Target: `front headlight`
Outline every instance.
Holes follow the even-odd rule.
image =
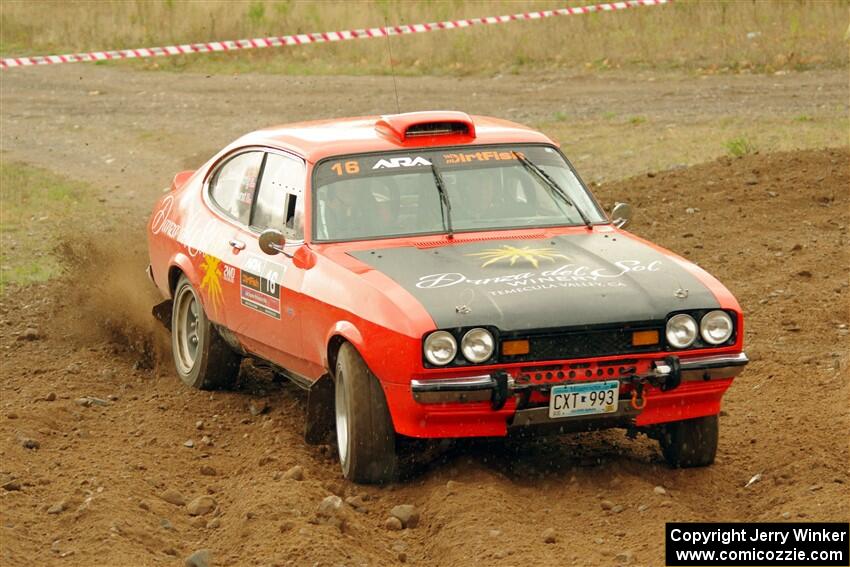
[[[424,353],[427,360],[432,364],[439,366],[445,365],[453,361],[457,353],[457,344],[453,335],[445,331],[436,331],[427,336],[424,342]]]
[[[476,363],[484,362],[492,356],[494,349],[494,340],[492,335],[488,330],[481,328],[474,328],[466,333],[463,337],[461,343],[461,350],[464,356],[469,362]]]
[[[724,343],[731,337],[733,330],[733,323],[731,318],[725,311],[715,310],[708,313],[701,319],[700,326],[700,332],[703,339],[708,343],[714,345],[718,345]]]
[[[675,348],[682,349],[691,346],[697,337],[697,324],[693,317],[687,314],[677,314],[668,320],[666,328],[666,336],[668,344]]]

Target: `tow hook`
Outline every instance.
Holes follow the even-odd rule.
[[[632,376],[627,382],[631,383],[632,387],[630,403],[631,407],[637,410],[641,410],[645,408],[647,404],[647,399],[644,393],[644,387],[647,383],[665,392],[677,388],[681,383],[681,365],[677,356],[668,356],[661,362],[654,362],[652,371],[649,375],[639,376]]]
[[[647,404],[647,398],[643,394],[643,382],[636,382],[633,387],[631,394],[631,398],[630,403],[631,407],[637,410],[641,410],[645,408]]]
[[[664,363],[666,365],[668,372],[665,378],[661,383],[660,388],[663,391],[667,391],[672,390],[679,386],[681,382],[681,364],[679,358],[675,356],[669,356],[665,358]]]
[[[495,382],[496,383],[492,393],[491,404],[493,410],[497,411],[503,408],[508,398],[509,383],[509,377],[507,373],[503,371],[498,371],[491,375]]]

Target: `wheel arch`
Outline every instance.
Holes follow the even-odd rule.
[[[323,363],[326,370],[325,374],[315,381],[308,392],[307,411],[304,436],[305,440],[308,444],[317,444],[326,442],[334,427],[334,402],[335,368],[339,351],[345,343],[349,343],[362,355],[363,338],[359,330],[351,323],[347,321],[341,321],[336,323],[330,331],[325,342],[326,346]]]
[[[327,370],[328,375],[333,378],[338,352],[342,345],[346,342],[350,343],[359,352],[362,358],[365,347],[363,336],[357,327],[352,323],[348,321],[338,321],[327,335],[324,365]]]
[[[190,259],[183,254],[176,254],[169,266],[167,273],[168,297],[173,300],[176,287],[181,275],[186,275],[187,279],[194,285],[197,283],[196,272]]]

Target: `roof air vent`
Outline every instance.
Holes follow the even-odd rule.
[[[468,140],[475,138],[475,126],[471,118],[466,113],[453,111],[431,111],[382,116],[376,123],[376,129],[383,134],[403,142],[419,139],[435,137],[450,137]]]

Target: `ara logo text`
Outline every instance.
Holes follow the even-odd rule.
[[[371,168],[374,169],[407,167],[426,166],[431,166],[431,162],[424,158],[419,156],[414,158],[408,157],[398,157],[380,160]]]

